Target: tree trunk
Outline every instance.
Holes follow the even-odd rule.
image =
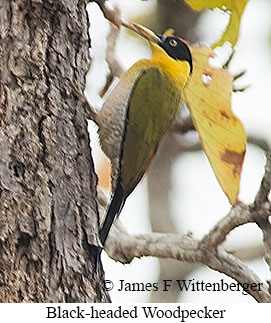
[[[83,90],[90,60],[89,53],[88,20],[86,10],[87,1],[79,0],[1,0],[0,9],[0,173],[0,302],[94,302],[109,301],[109,297],[103,288],[103,272],[100,268],[100,256],[97,239],[98,225],[98,209],[96,199],[96,180],[90,151],[86,117],[72,86]]]

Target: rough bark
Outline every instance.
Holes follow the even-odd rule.
[[[88,138],[86,117],[72,86],[73,83],[80,90],[84,89],[85,77],[90,62],[89,53],[88,20],[85,8],[87,1],[79,0],[1,0],[0,7],[0,171],[0,302],[92,302],[109,301],[108,296],[103,287],[103,273],[100,269],[100,257],[97,239],[99,221],[97,216],[96,183]]]

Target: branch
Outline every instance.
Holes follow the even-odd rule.
[[[120,223],[116,223],[112,228],[106,244],[105,249],[108,255],[115,260],[124,263],[130,263],[135,257],[139,258],[143,256],[149,256],[163,258],[169,258],[192,263],[199,263],[207,265],[208,267],[225,274],[234,279],[241,285],[247,284],[247,286],[261,286],[260,291],[248,290],[249,294],[255,298],[259,302],[271,302],[271,297],[267,288],[255,273],[244,264],[237,258],[220,247],[216,249],[210,247],[207,249],[201,249],[201,243],[190,235],[165,234],[157,233],[131,235],[124,229]]]
[[[219,247],[216,252],[212,252],[208,251],[206,254],[206,258],[203,259],[203,263],[214,270],[221,272],[234,279],[242,286],[260,286],[259,290],[254,291],[251,289],[247,292],[259,302],[264,303],[271,303],[271,296],[266,286],[254,272],[237,258],[227,252],[223,248]]]
[[[95,108],[91,105],[84,94],[72,83],[71,84],[71,90],[72,90],[71,94],[75,95],[78,99],[79,100],[78,104],[78,108],[82,109],[84,112],[85,118],[88,119],[93,120],[97,125],[97,112]]]
[[[261,185],[260,189],[257,195],[254,203],[251,208],[252,213],[255,221],[263,233],[263,238],[265,249],[265,260],[269,267],[271,273],[271,227],[270,223],[271,207],[271,203],[269,199],[269,195],[271,190],[271,153],[266,153],[266,159],[265,173]],[[269,281],[269,290],[271,293],[271,281]]]
[[[226,237],[231,231],[239,226],[249,223],[254,222],[254,217],[250,214],[248,205],[243,204],[234,206],[227,215],[219,221],[209,233],[205,235],[201,242],[201,248],[203,249],[209,247],[216,247],[224,241]]]
[[[263,178],[261,184],[259,191],[257,194],[253,207],[253,208],[257,209],[258,206],[264,203],[269,201],[268,196],[271,190],[271,153],[267,151],[266,156],[266,160],[265,173]]]
[[[261,137],[254,135],[252,135],[248,134],[247,142],[262,149],[263,151],[267,151],[271,148],[269,142],[265,139]]]
[[[265,283],[261,281],[259,277],[239,259],[231,253],[226,251],[220,246],[230,232],[237,227],[249,223],[256,222],[262,230],[264,235],[265,253],[265,258],[270,267],[271,265],[271,228],[268,219],[271,214],[271,204],[268,198],[271,188],[271,158],[268,153],[265,171],[261,186],[253,204],[249,206],[242,204],[235,205],[226,216],[217,223],[212,230],[200,240],[193,238],[191,234],[186,235],[154,233],[146,234],[129,234],[122,225],[119,220],[115,222],[110,232],[105,248],[108,255],[112,258],[123,263],[130,263],[135,257],[150,256],[162,258],[170,258],[191,263],[199,263],[204,264],[210,268],[225,274],[234,279],[243,286],[262,286],[256,290],[251,289],[247,292],[259,302],[271,302],[270,283],[268,288]],[[105,200],[100,194],[100,199]],[[106,203],[102,201],[104,208]]]

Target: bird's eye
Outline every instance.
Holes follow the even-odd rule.
[[[177,41],[175,39],[171,39],[170,38],[169,43],[172,47],[176,47],[177,45]]]

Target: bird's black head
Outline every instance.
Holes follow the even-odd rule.
[[[157,36],[161,39],[159,45],[166,51],[169,56],[176,60],[180,60],[189,62],[190,67],[190,73],[192,73],[193,67],[192,60],[192,56],[189,48],[183,40],[175,36],[159,35]]]

